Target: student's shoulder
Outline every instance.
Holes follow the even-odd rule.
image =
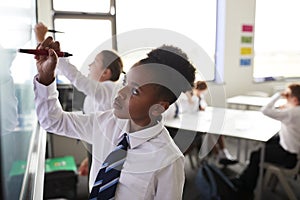
[[[101,85],[107,88],[114,89],[120,89],[122,86],[122,84],[121,84],[117,82],[118,83],[111,81],[106,81],[102,82],[101,83],[99,82]]]
[[[297,106],[295,107],[289,110],[292,110],[290,111],[295,117],[300,118],[300,106]]]
[[[114,115],[113,109],[108,109],[110,110],[102,111],[97,111],[91,114],[94,115],[95,119],[96,119],[100,122],[109,124],[124,123],[122,122],[127,120],[123,120],[118,118]]]

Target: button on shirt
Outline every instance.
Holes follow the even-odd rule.
[[[275,93],[272,97],[271,101],[264,107],[261,110],[264,114],[274,119],[281,121],[281,129],[279,132],[280,140],[280,144],[285,150],[290,152],[291,153],[295,153],[300,155],[300,125],[299,121],[300,117],[300,106],[279,110],[281,109],[276,109],[274,105],[275,105],[276,101],[280,98],[280,93]]]
[[[128,153],[121,174],[116,193],[116,199],[138,199],[175,200],[182,199],[182,195],[184,182],[184,158],[181,152],[169,135],[163,124],[159,122],[154,126],[138,131],[129,133],[129,120],[121,119],[116,118],[111,111],[93,113],[88,115],[66,112],[63,111],[57,98],[58,94],[55,82],[47,86],[40,84],[35,77],[34,84],[36,109],[39,121],[42,127],[46,130],[56,134],[78,139],[85,141],[93,145],[93,157],[90,175],[89,185],[91,189],[99,169],[107,156],[116,146],[124,133],[128,133],[129,146]]]

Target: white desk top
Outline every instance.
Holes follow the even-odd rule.
[[[237,104],[251,106],[257,106],[261,107],[264,106],[271,101],[271,97],[261,97],[253,96],[239,95],[227,99],[227,103],[232,104]],[[275,104],[276,107],[278,107],[285,104],[286,102],[286,100],[284,99],[279,99]]]
[[[205,132],[213,134],[217,134],[222,135],[239,138],[254,140],[265,142],[275,135],[280,129],[280,122],[276,120],[270,118],[264,115],[260,111],[238,110],[219,108],[215,108],[209,107],[204,111],[194,113],[190,113],[180,114],[179,118],[173,119],[165,119],[165,126],[175,128],[186,130],[201,132]]]

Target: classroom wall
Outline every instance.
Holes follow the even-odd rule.
[[[283,87],[289,83],[274,81],[263,83],[257,83],[253,82],[252,78],[253,66],[245,67],[240,67],[239,63],[240,55],[240,49],[241,45],[240,41],[242,24],[250,24],[254,25],[255,19],[255,0],[224,0],[226,5],[225,28],[225,33],[224,66],[224,83],[222,84],[209,83],[209,87],[212,92],[211,97],[208,101],[211,105],[221,107],[226,106],[226,98],[240,94],[244,94],[250,91],[262,91],[272,95],[274,91]],[[39,20],[44,22],[51,27],[51,13],[50,9],[51,7],[50,0],[38,0],[39,11],[38,14]],[[57,152],[57,154],[61,154],[63,152]],[[65,140],[63,144],[67,144]],[[56,151],[60,151],[60,149],[56,149]],[[72,140],[70,143],[74,143]],[[62,145],[61,149],[63,149]]]
[[[266,92],[271,95],[274,91],[274,88],[280,87],[282,85],[286,85],[288,82],[275,82],[257,83],[253,82],[252,78],[253,66],[247,67],[239,67],[240,49],[241,24],[250,24],[254,25],[255,19],[255,0],[243,0],[239,1],[233,0],[224,0],[226,5],[225,28],[225,46],[224,53],[225,51],[224,62],[224,88],[226,92],[227,98],[239,94],[243,94],[249,91],[255,91],[257,90]],[[38,0],[38,20],[42,21],[50,27],[52,26],[51,15],[51,0]],[[211,87],[214,88],[214,84],[213,83]]]
[[[225,51],[224,62],[224,82],[223,86],[226,93],[226,97],[230,97],[235,95],[248,93],[246,92],[251,91],[262,91],[267,93],[270,95],[274,93],[274,88],[276,89],[286,85],[287,82],[278,81],[274,81],[263,83],[257,83],[253,82],[252,78],[253,66],[247,67],[240,67],[239,63],[241,42],[240,44],[241,30],[242,24],[250,24],[254,25],[255,19],[255,4],[256,0],[224,0],[226,5],[225,28],[225,46],[224,53]],[[51,27],[52,26],[51,17],[51,5],[50,0],[38,0],[38,7],[39,11],[38,13],[39,21],[42,21],[46,24]],[[216,87],[220,87],[220,85],[210,84],[212,89]]]
[[[226,5],[226,13],[225,36],[225,50],[224,63],[225,67],[224,72],[224,86],[226,93],[227,97],[229,97],[240,94],[244,94],[250,91],[262,91],[272,95],[274,91],[285,86],[288,82],[282,82],[274,81],[262,83],[257,83],[253,82],[252,76],[253,70],[253,66],[247,67],[240,67],[239,63],[241,42],[240,44],[241,28],[242,24],[247,24],[254,25],[255,19],[255,0],[244,0],[240,1],[232,0],[227,0]]]

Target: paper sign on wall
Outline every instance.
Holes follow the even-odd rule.
[[[240,66],[246,67],[244,66],[250,66],[251,64],[251,59],[249,58],[241,58],[240,61]]]
[[[252,42],[253,37],[251,36],[242,36],[241,39],[241,43],[246,43],[251,44]]]
[[[240,45],[241,43],[240,50],[240,56],[239,63],[240,67],[249,67],[252,65],[253,51],[253,33],[254,29],[253,25],[249,24],[242,24],[241,26],[241,30]]]
[[[245,32],[253,32],[253,26],[251,25],[242,25],[242,31]]]
[[[243,55],[251,55],[252,53],[252,48],[248,47],[242,47],[240,50],[240,54]]]

